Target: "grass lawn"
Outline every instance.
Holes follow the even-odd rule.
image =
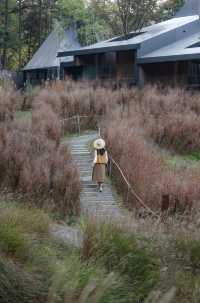
[[[32,115],[31,111],[17,111],[15,115],[16,118],[19,119],[30,119]]]
[[[67,140],[71,140],[69,139],[75,138],[79,136],[78,134],[73,134],[67,133],[69,134],[65,134],[63,137],[62,135],[61,142],[63,142]]]
[[[167,155],[166,160],[169,165],[177,167],[187,167],[189,166],[196,167],[200,166],[200,152],[195,152],[190,154],[184,155],[177,155],[179,154],[171,155]]]
[[[193,161],[200,161],[200,151],[196,152],[195,152],[185,156],[186,159]]]
[[[98,246],[92,255],[88,254],[87,245],[80,250],[75,249],[53,239],[50,234],[49,230],[51,223],[49,216],[42,211],[35,208],[25,207],[10,204],[0,200],[1,219],[0,232],[1,239],[0,248],[0,298],[3,298],[2,303],[10,302],[21,303],[32,303],[36,302],[41,303],[59,303],[63,302],[80,303],[135,303],[139,297],[146,297],[154,285],[157,280],[158,268],[154,263],[154,258],[147,249],[139,248],[134,237],[123,234],[116,229],[105,226],[101,228],[100,234],[87,226],[85,232],[89,242],[90,232],[94,232],[95,242],[88,243],[92,248],[94,244]],[[70,301],[65,301],[65,298],[70,298]],[[87,234],[88,227],[90,230]]]
[[[80,133],[67,133],[62,136],[61,141],[64,141],[69,140],[73,138],[77,138],[82,136],[83,135],[89,134],[93,131],[87,130],[89,131],[84,131],[79,134]]]
[[[82,221],[82,230],[84,234],[83,248],[76,249],[52,238],[49,229],[52,223],[51,218],[41,210],[21,205],[17,203],[0,198],[0,217],[1,221],[0,230],[0,298],[2,303],[12,302],[19,303],[59,303],[63,302],[78,303],[120,303],[157,302],[153,296],[152,290],[160,290],[160,297],[174,287],[177,293],[172,302],[193,303],[199,302],[199,290],[200,280],[199,276],[200,260],[200,244],[198,231],[189,233],[189,237],[182,231],[176,233],[169,236],[162,234],[161,230],[144,235],[144,232],[125,232],[115,225],[109,224],[98,225],[94,222]],[[71,301],[64,301],[68,297]]]

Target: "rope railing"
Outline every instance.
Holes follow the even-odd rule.
[[[114,160],[110,152],[109,153],[109,158],[116,167],[120,173],[123,179],[126,184],[128,189],[127,194],[127,201],[128,199],[129,192],[131,192],[138,202],[149,212],[153,215],[159,217],[159,215],[147,206],[142,199],[137,193],[135,189],[133,187],[129,182],[125,176],[125,175],[122,170],[118,163]]]
[[[79,135],[81,132],[81,119],[84,118],[90,118],[90,116],[86,115],[80,115],[79,114],[69,117],[61,119],[60,119],[62,131],[63,134],[65,130],[65,122],[69,121],[74,120],[76,126],[76,130],[78,130]],[[96,115],[94,116],[97,118],[100,116]]]
[[[129,193],[132,193],[135,198],[143,208],[144,208],[150,213],[154,216],[159,217],[160,217],[159,214],[154,211],[149,207],[146,205],[142,198],[141,198],[133,187],[128,180],[120,166],[115,160],[112,156],[111,152],[108,149],[109,159],[113,165],[114,164],[117,169],[119,172],[123,180],[127,187],[127,201],[128,199]],[[70,117],[62,119],[61,118],[61,122],[62,124],[64,120],[65,121],[76,119],[75,120],[77,124],[78,133],[80,134],[81,132],[81,126],[80,124],[81,118],[88,118],[91,116],[83,115],[75,115]],[[97,125],[99,137],[103,137],[99,123],[96,123],[99,125]],[[109,173],[111,176],[111,165],[109,168]]]

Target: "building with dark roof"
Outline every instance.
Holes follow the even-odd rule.
[[[24,78],[24,82],[28,82],[32,84],[39,84],[43,81],[56,79],[60,77],[60,68],[61,64],[69,66],[73,65],[74,59],[73,55],[67,56],[63,58],[58,58],[57,55],[59,51],[65,50],[69,50],[73,48],[79,48],[80,44],[78,40],[76,30],[72,27],[60,33],[56,31],[51,32],[47,38],[36,52],[32,58],[23,69]]]
[[[66,49],[58,52],[58,58],[66,58],[69,56],[74,56],[74,64],[70,68],[66,67],[62,69],[62,79],[66,75],[79,75],[80,78],[107,80],[113,80],[121,83],[126,82],[142,86],[146,83],[164,82],[168,84],[177,85],[196,86],[200,86],[200,21],[199,17],[200,13],[200,0],[186,0],[184,5],[179,11],[174,18],[166,21],[143,28],[137,32],[132,32],[125,38],[120,36],[85,47],[80,48]]]
[[[181,8],[176,14],[177,17],[182,17],[192,15],[196,15],[198,14],[199,16],[200,10],[200,1],[198,0],[185,0],[184,3],[184,4]]]

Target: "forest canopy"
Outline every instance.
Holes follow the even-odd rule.
[[[82,45],[87,45],[103,39],[106,39],[118,34],[126,36],[128,32],[138,29],[149,23],[166,19],[172,16],[178,8],[183,2],[183,0],[169,0],[160,3],[156,0],[0,0],[0,69],[19,70],[29,61],[34,53],[51,31],[58,27],[64,28],[68,27],[72,23],[76,25],[78,35]]]

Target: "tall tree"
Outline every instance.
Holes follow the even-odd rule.
[[[70,26],[72,24],[76,26],[77,32],[82,45],[90,44],[95,42],[102,38],[107,37],[103,34],[107,31],[108,26],[106,26],[105,21],[101,19],[99,15],[97,15],[90,3],[84,0],[58,0],[57,5],[57,19],[60,23],[63,28]]]
[[[117,14],[119,17],[121,25],[121,30],[124,36],[126,37],[128,33],[132,30],[140,30],[145,24],[149,24],[147,23],[152,20],[153,16],[154,13],[157,8],[157,0],[116,0]]]
[[[18,5],[18,68],[20,69],[22,62],[22,24],[23,12],[22,8],[23,0],[19,0],[17,1]]]
[[[4,0],[4,19],[3,38],[2,55],[2,60],[1,58],[2,65],[3,70],[6,66],[7,60],[7,56],[8,40],[8,36],[9,16],[9,5],[8,0]]]
[[[178,8],[183,4],[184,0],[169,0],[165,1],[149,0],[89,0],[90,6],[93,7],[96,16],[100,16],[110,28],[111,35],[117,35],[121,34],[125,36],[131,31],[140,30],[144,26],[149,24],[154,21],[160,21],[173,17]]]
[[[125,36],[131,31],[135,30],[139,30],[145,25],[152,21],[154,13],[158,7],[157,0],[91,0],[90,3],[95,9],[97,16],[99,13],[101,17],[104,18],[107,23],[110,27],[113,34],[121,34]]]
[[[153,20],[157,22],[172,17],[177,9],[181,6],[184,0],[168,0],[158,5],[158,0],[0,0],[0,68],[17,70],[26,64],[51,31],[54,29],[57,23],[64,29],[72,24],[76,25],[78,35],[82,44],[84,45],[93,43],[99,40],[103,40],[119,34],[127,36],[130,31],[139,30],[145,25],[149,24]]]
[[[16,46],[16,39],[14,42],[13,38],[14,34],[16,37],[16,19],[14,15],[13,16],[13,11],[15,8],[16,1],[14,0],[3,0],[0,4],[0,22],[1,20],[0,27],[1,38],[0,41],[0,48],[1,68],[6,68],[9,63],[11,55],[11,49],[14,49]]]
[[[157,11],[154,19],[158,22],[164,20],[166,20],[172,18],[175,14],[183,5],[185,1],[183,0],[167,0],[165,1],[160,3],[159,9]]]

